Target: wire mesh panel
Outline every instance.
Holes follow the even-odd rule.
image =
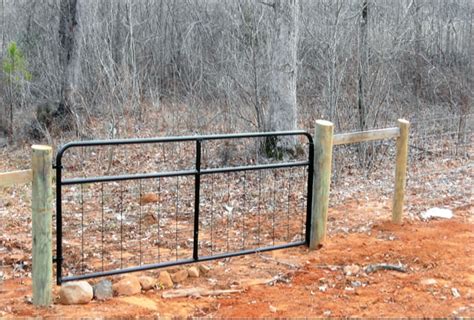
[[[362,142],[346,145],[337,145],[333,147],[333,173],[331,185],[331,194],[329,207],[328,228],[328,233],[366,232],[370,230],[372,225],[391,216],[395,172],[396,142],[395,138],[376,141]]]
[[[408,210],[413,216],[417,216],[430,207],[438,207],[461,208],[468,207],[472,202],[472,183],[473,177],[472,173],[473,167],[472,155],[474,143],[473,138],[474,119],[472,113],[463,115],[426,119],[415,121],[411,124],[410,147],[409,168],[407,184],[408,184]]]
[[[310,135],[302,131],[287,132],[124,140],[75,142],[64,146],[58,153],[56,161],[57,215],[56,240],[57,282],[62,282],[182,264],[306,244],[311,202],[311,190],[313,146]],[[267,137],[300,136],[301,140],[293,154],[280,159],[269,159],[261,154]]]

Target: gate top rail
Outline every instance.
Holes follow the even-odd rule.
[[[302,135],[307,137],[310,144],[313,144],[313,139],[310,133],[304,130],[294,130],[290,131],[260,132],[253,132],[233,134],[196,135],[190,136],[178,136],[164,137],[144,138],[122,139],[100,140],[77,141],[68,143],[62,146],[59,150],[56,157],[56,163],[60,160],[64,152],[68,149],[72,147],[95,146],[120,145],[156,143],[177,142],[212,140],[238,139],[262,137],[281,136]]]

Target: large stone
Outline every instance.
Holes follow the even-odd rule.
[[[421,213],[421,218],[425,220],[440,218],[447,219],[451,219],[453,218],[453,214],[452,210],[444,208],[440,208],[434,207],[436,208],[431,208],[425,212]]]
[[[158,283],[161,287],[166,288],[172,288],[173,286],[173,282],[170,275],[167,271],[161,271],[158,279]]]
[[[123,278],[118,282],[113,285],[113,290],[115,295],[122,296],[128,296],[137,294],[141,292],[141,286],[140,282],[137,277],[133,276],[127,276]]]
[[[147,276],[142,276],[138,278],[141,285],[142,290],[146,291],[150,290],[154,288],[156,284],[156,280],[154,278]]]
[[[112,282],[109,280],[104,279],[100,281],[100,282],[93,286],[94,298],[97,300],[106,300],[112,298],[113,296]]]
[[[93,296],[93,288],[88,282],[84,281],[80,281],[76,282],[70,282],[62,284],[61,288],[59,292],[59,302],[64,305],[83,304],[87,304],[92,300]]]
[[[199,277],[199,273],[200,273],[198,268],[195,266],[193,266],[188,269],[188,273],[189,277],[191,277],[195,278]]]
[[[181,270],[171,275],[171,278],[174,283],[180,283],[187,279],[188,277],[188,271],[186,270]]]
[[[199,269],[202,274],[206,274],[211,270],[209,266],[202,264],[200,266],[199,264]]]

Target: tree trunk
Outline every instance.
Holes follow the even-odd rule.
[[[362,5],[361,18],[359,28],[359,46],[358,50],[359,52],[358,75],[358,101],[359,123],[359,129],[362,131],[366,130],[367,126],[366,125],[367,110],[365,98],[365,83],[368,66],[367,34],[368,4],[367,0],[363,0]]]
[[[112,37],[112,58],[115,64],[115,71],[121,69],[123,60],[123,41],[122,39],[126,38],[125,32],[123,30],[124,28],[122,20],[122,15],[123,17],[121,2],[116,0],[116,5],[115,22],[113,25],[114,27]]]
[[[414,12],[415,35],[414,43],[415,49],[415,72],[413,81],[414,87],[413,86],[415,96],[417,101],[417,106],[419,103],[419,98],[421,97],[422,79],[421,71],[422,65],[421,49],[422,33],[422,17],[420,12],[421,6],[417,1],[413,2],[415,13]]]
[[[2,38],[1,55],[3,56],[5,49],[6,44],[5,39],[6,26],[5,19],[5,0],[1,0],[2,8],[1,7],[2,17]]]
[[[362,0],[361,14],[359,26],[359,30],[358,53],[359,57],[358,66],[358,107],[359,129],[361,131],[367,130],[367,116],[366,93],[365,83],[367,79],[368,69],[368,40],[367,42],[368,34],[368,0]],[[369,149],[366,144],[360,143],[358,147],[360,165],[364,167],[369,167],[368,158]]]
[[[59,25],[60,55],[59,60],[62,73],[61,93],[59,106],[57,112],[60,119],[62,127],[70,129],[74,128],[74,117],[75,101],[74,96],[76,88],[78,75],[80,68],[79,62],[81,46],[80,35],[80,22],[79,18],[81,0],[62,0],[60,3],[60,21]]]
[[[294,130],[297,126],[297,101],[296,96],[297,62],[298,28],[299,6],[299,0],[275,0],[273,6],[274,13],[272,43],[271,72],[272,72],[271,79],[269,97],[269,110],[267,124],[267,131]],[[296,137],[281,137],[276,139],[270,139],[266,141],[266,155],[273,156],[282,157],[282,152],[294,151],[296,144]]]

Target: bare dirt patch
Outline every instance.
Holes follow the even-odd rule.
[[[32,292],[29,278],[4,280],[0,290],[0,313],[5,317],[33,316],[56,317],[80,317],[93,315],[101,317],[171,316],[266,317],[339,316],[381,317],[421,317],[474,316],[474,276],[472,207],[455,210],[455,219],[443,221],[406,221],[401,227],[380,219],[365,232],[332,234],[320,250],[312,252],[303,247],[272,252],[264,255],[252,255],[213,262],[208,275],[188,281],[181,287],[242,288],[243,292],[226,296],[214,297],[163,299],[159,290],[145,293],[137,296],[116,298],[105,302],[93,302],[85,306],[68,306],[56,305],[46,309],[36,309],[27,301]],[[407,269],[406,273],[382,270],[367,274],[362,269],[372,263],[404,264]],[[343,267],[348,265],[357,265],[362,270],[354,275],[344,275]],[[346,206],[332,209],[333,216],[346,213]],[[273,278],[285,279],[264,284]]]

